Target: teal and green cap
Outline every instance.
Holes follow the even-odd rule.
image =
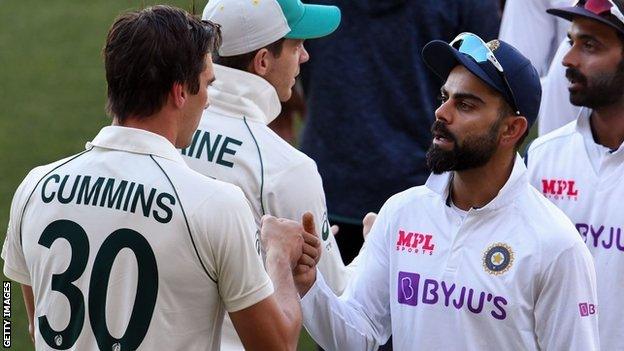
[[[309,4],[305,4],[300,0],[277,0],[287,21],[288,25],[291,29],[289,33],[286,34],[285,38],[296,39],[310,39],[319,38],[330,34],[338,28],[341,18],[341,13],[339,8],[335,6]]]

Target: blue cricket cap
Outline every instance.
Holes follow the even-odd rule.
[[[446,42],[439,40],[434,40],[425,45],[422,51],[422,56],[425,64],[439,77],[445,82],[453,68],[459,65],[463,66],[489,86],[501,94],[508,104],[513,108],[514,102],[519,113],[527,119],[530,128],[537,119],[541,98],[541,86],[539,74],[528,59],[512,46],[502,40],[493,40],[486,44],[502,67],[504,73],[499,72],[493,63],[489,61],[479,62],[469,55],[461,52]],[[502,75],[504,75],[509,85],[509,89]]]

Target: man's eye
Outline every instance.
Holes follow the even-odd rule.
[[[468,111],[472,109],[472,106],[464,102],[461,102],[461,101],[457,103],[457,108],[460,110],[464,111]]]
[[[440,103],[443,103],[447,101],[448,99],[448,97],[442,94],[438,94],[437,99]]]

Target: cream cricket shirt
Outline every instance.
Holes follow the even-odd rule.
[[[333,291],[339,294],[345,289],[348,272],[343,263],[334,237],[330,232],[322,181],[314,161],[293,147],[272,131],[267,125],[278,116],[281,106],[275,89],[263,78],[246,72],[214,64],[216,80],[209,89],[210,105],[204,114],[190,146],[182,151],[184,159],[191,168],[205,175],[239,186],[249,200],[258,226],[264,214],[300,221],[304,212],[311,211],[315,219],[317,232],[322,239],[324,248],[319,265]],[[233,328],[228,328],[226,322],[222,347],[226,349],[243,349]]]
[[[5,275],[23,284],[32,285],[35,299],[35,341],[37,350],[67,349],[79,350],[218,350],[224,311],[237,311],[253,305],[271,295],[274,290],[255,247],[256,230],[251,212],[242,192],[237,187],[205,177],[191,170],[171,143],[161,136],[137,129],[120,127],[104,127],[83,153],[31,171],[16,192],[11,206],[10,223],[2,253]]]
[[[565,213],[576,226],[593,257],[596,270],[598,294],[598,315],[601,346],[603,350],[624,350],[624,325],[623,318],[624,300],[622,296],[624,289],[624,214],[624,146],[614,151],[594,142],[589,121],[590,110],[584,108],[577,120],[534,141],[528,152],[528,166],[531,183]]]
[[[320,277],[302,300],[305,327],[324,350],[374,350],[392,334],[394,350],[598,350],[598,335],[595,304],[595,274],[590,254],[570,222],[563,213],[529,185],[524,165],[518,155],[510,177],[495,199],[482,208],[469,210],[464,219],[447,201],[451,173],[430,176],[426,184],[395,195],[382,208],[360,256],[360,262],[345,293],[339,298],[332,294]]]

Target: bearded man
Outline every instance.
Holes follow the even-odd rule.
[[[598,314],[601,350],[624,350],[624,324],[621,317],[624,301],[621,297],[624,281],[620,278],[624,272],[624,217],[621,203],[624,193],[624,101],[624,5],[622,1],[590,0],[580,2],[574,7],[550,9],[549,13],[573,21],[569,33],[570,47],[562,62],[566,69],[570,102],[574,105],[583,107],[576,120],[536,140],[531,146],[527,155],[530,182],[566,214],[575,224],[593,257],[596,268],[598,299],[601,308]]]

